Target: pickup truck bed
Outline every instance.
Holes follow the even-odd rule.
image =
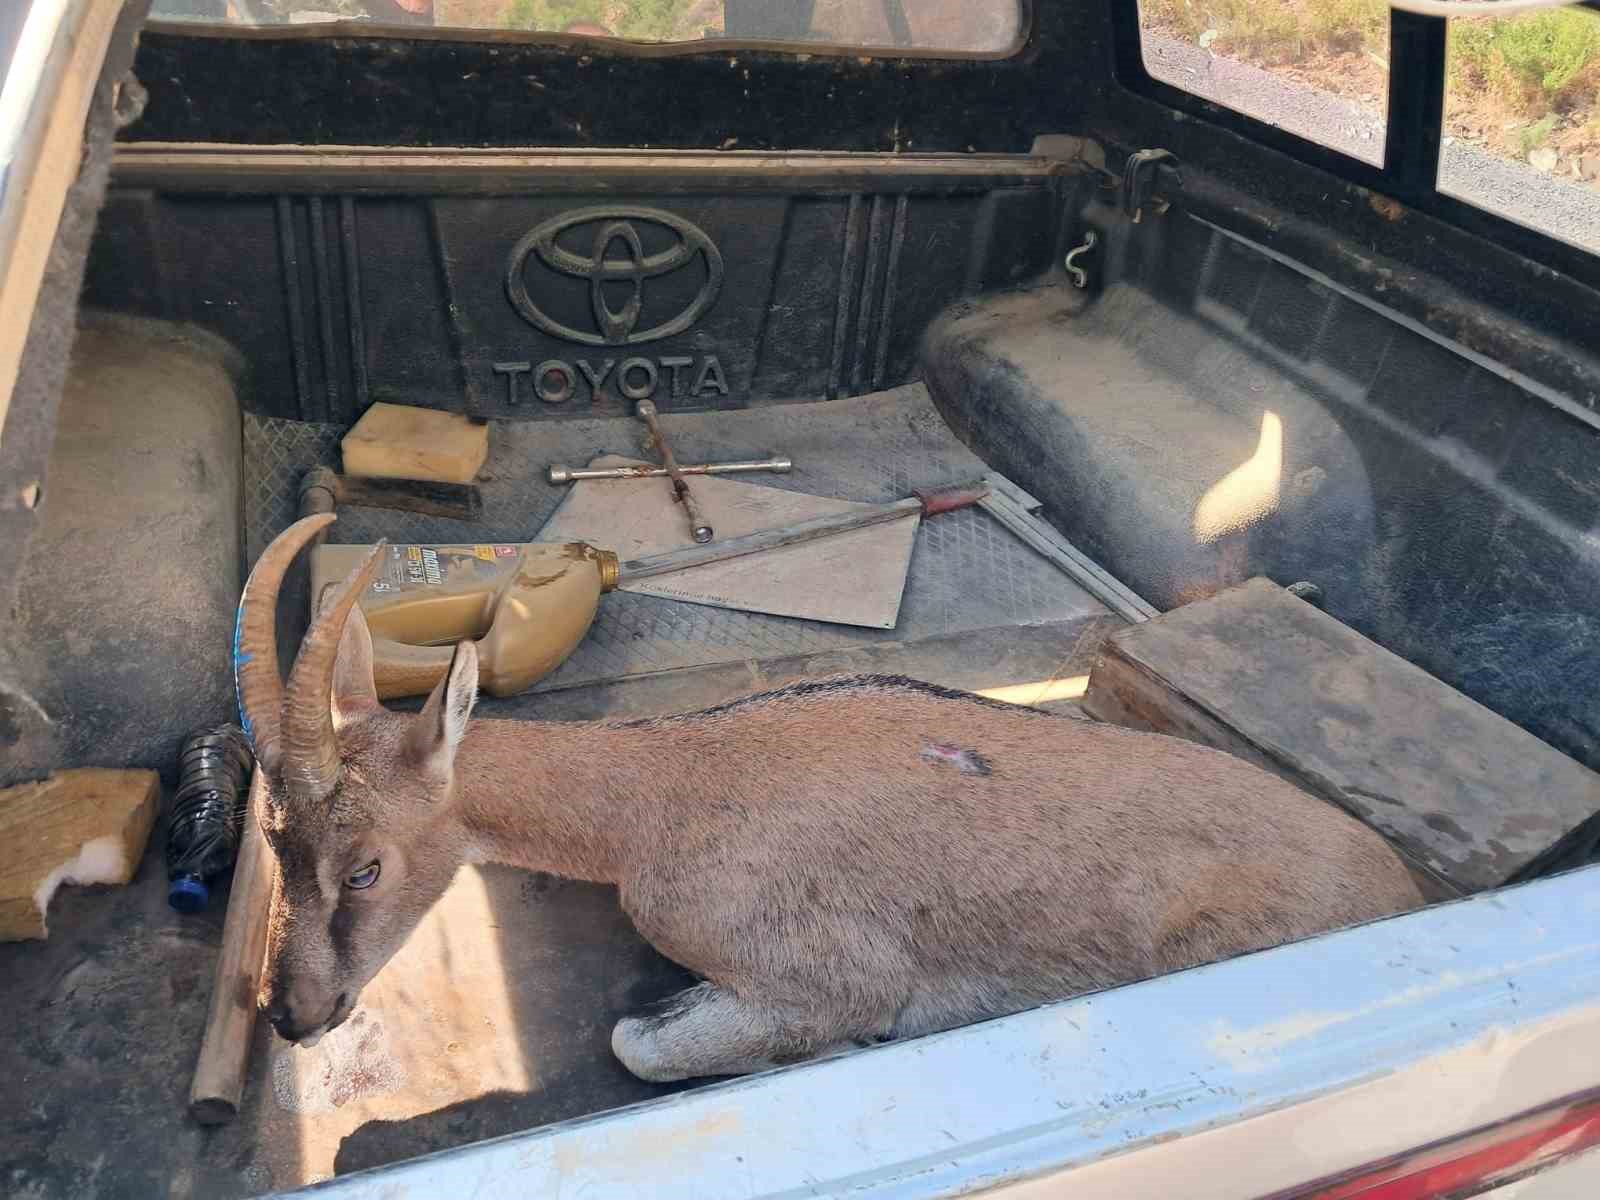
[[[996,471],[1039,499],[1054,531],[1163,613],[1256,578],[1315,585],[1327,616],[1511,722],[1586,773],[1600,768],[1600,454],[1600,259],[1436,187],[1449,29],[1443,19],[1393,12],[1387,130],[1356,160],[1146,76],[1132,1],[1030,0],[1015,50],[976,54],[718,41],[670,48],[497,31],[158,26],[133,47],[144,0],[34,0],[43,24],[18,44],[33,107],[0,114],[0,267],[45,270],[29,328],[0,342],[0,784],[95,763],[172,770],[183,734],[235,715],[228,656],[242,572],[292,516],[299,478],[375,400],[424,405],[492,423],[483,519],[469,527],[350,509],[333,540],[531,540],[561,499],[541,468],[640,448],[631,394],[649,380],[683,459],[789,454],[797,471],[759,483],[865,502]],[[161,824],[132,886],[58,894],[48,942],[0,946],[0,1074],[14,1090],[0,1127],[0,1193],[76,1197],[250,1197],[339,1176],[324,1195],[935,1196],[985,1192],[1264,1200],[1466,1197],[1496,1183],[1558,1198],[1581,1175],[1536,1172],[1600,1141],[1593,839],[1569,847],[1571,872],[962,1030],[733,1083],[662,1089],[636,1081],[608,1053],[612,1022],[687,980],[636,936],[606,889],[492,868],[466,870],[341,1029],[305,1051],[256,1028],[243,1110],[230,1127],[201,1129],[184,1112],[221,934],[223,899],[195,918],[165,907]],[[881,670],[1077,712],[1071,697],[1123,619],[976,510],[923,524],[897,629],[875,632],[614,594],[574,659],[533,692],[482,710],[574,720],[685,711],[807,675]],[[308,598],[291,587],[280,630],[292,644]],[[1533,787],[1502,799],[1512,818],[1542,802]],[[52,188],[49,221],[18,215]],[[1270,679],[1252,704],[1277,717]]]

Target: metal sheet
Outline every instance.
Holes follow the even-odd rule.
[[[715,607],[886,630],[896,626],[918,521],[910,518],[834,536],[813,543],[624,583],[620,591]],[[682,507],[673,503],[670,485],[665,479],[620,482],[588,481],[573,485],[570,496],[539,533],[541,542],[585,541],[614,551],[624,561],[691,545]],[[707,478],[693,480],[692,493],[719,541],[871,506],[754,484]],[[594,459],[591,467],[634,466],[645,460],[609,455]]]

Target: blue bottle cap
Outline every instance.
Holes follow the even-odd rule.
[[[181,913],[192,914],[204,911],[207,906],[209,897],[209,888],[203,880],[194,876],[183,876],[170,882],[169,887],[168,899],[170,906]]]

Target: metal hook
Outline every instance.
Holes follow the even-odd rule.
[[[1065,269],[1071,275],[1074,286],[1081,290],[1088,287],[1089,280],[1087,272],[1076,264],[1076,260],[1093,249],[1097,244],[1097,234],[1092,230],[1085,231],[1083,243],[1069,251],[1064,260]]]

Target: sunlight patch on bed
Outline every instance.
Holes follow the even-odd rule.
[[[496,1093],[525,1093],[537,1086],[536,1072],[524,1056],[511,988],[501,959],[498,915],[479,869],[466,866],[409,940],[365,990],[352,1017],[308,1049],[273,1038],[267,1066],[273,1120],[297,1123],[305,1178],[332,1176],[342,1140],[370,1123],[402,1122]]]
[[[1084,695],[1088,686],[1089,676],[1084,674],[1026,683],[1000,686],[979,690],[976,694],[992,700],[1022,706],[1035,706],[1046,703],[1068,700],[1080,700]]]

